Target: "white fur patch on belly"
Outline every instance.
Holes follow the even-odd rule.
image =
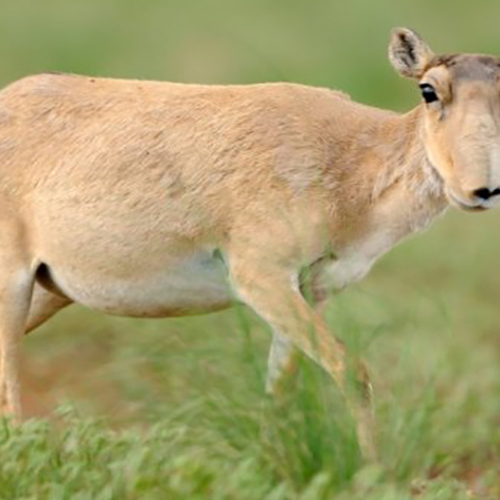
[[[54,282],[69,298],[88,307],[110,314],[141,317],[163,317],[205,313],[222,309],[231,305],[232,295],[227,279],[227,270],[222,260],[214,257],[213,252],[201,251],[187,258],[177,260],[175,264],[160,272],[142,273],[117,279],[98,272],[87,271],[84,276],[73,269],[51,268],[51,275]]]

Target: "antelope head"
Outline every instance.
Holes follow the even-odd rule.
[[[405,28],[398,28],[393,31],[389,47],[389,57],[392,64],[400,74],[418,81],[423,100],[422,107],[421,137],[428,159],[444,181],[445,194],[451,204],[462,209],[471,211],[491,208],[500,198],[500,59],[494,56],[470,54],[436,56],[417,33]]]

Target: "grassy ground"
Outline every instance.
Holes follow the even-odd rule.
[[[470,215],[450,212],[422,236],[405,243],[382,260],[365,282],[330,300],[326,318],[334,330],[369,360],[376,394],[378,465],[363,465],[353,435],[353,427],[333,385],[314,364],[304,361],[296,386],[282,402],[269,401],[262,392],[269,338],[267,327],[245,309],[188,319],[140,321],[106,317],[77,307],[67,309],[26,339],[23,366],[24,400],[28,415],[38,417],[17,428],[5,423],[0,427],[0,499],[233,499],[237,500],[320,499],[372,500],[500,498],[500,332],[498,328],[500,234],[497,213]],[[284,79],[343,88],[359,100],[406,110],[417,97],[410,84],[400,82],[385,62],[387,32],[395,24],[418,28],[438,49],[499,52],[497,45],[498,4],[482,0],[473,6],[449,1],[398,2],[264,1],[200,1],[196,8],[188,2],[152,1],[71,2],[52,0],[40,4],[24,0],[3,2],[0,20],[0,77],[4,83],[24,74],[47,69],[189,81],[243,82]]]

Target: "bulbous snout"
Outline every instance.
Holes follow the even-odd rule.
[[[493,208],[500,199],[500,130],[493,129],[493,125],[489,124],[487,129],[483,127],[473,127],[475,134],[458,135],[454,142],[453,167],[448,179],[450,187],[460,208],[478,210]]]
[[[449,188],[447,191],[448,198],[452,204],[462,209],[470,211],[480,211],[492,208],[500,201],[500,186],[496,187],[481,187],[473,190],[460,192]]]

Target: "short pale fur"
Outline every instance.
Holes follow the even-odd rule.
[[[392,33],[389,58],[402,74],[433,85],[440,101],[421,105],[404,115],[352,102],[347,95],[327,89],[284,83],[238,86],[207,86],[49,74],[26,77],[0,91],[0,413],[20,414],[18,379],[19,344],[23,335],[73,301],[112,314],[146,317],[172,316],[208,312],[225,308],[238,299],[256,311],[275,331],[269,362],[268,390],[275,392],[284,373],[293,371],[296,348],[320,363],[343,388],[345,376],[344,346],[329,332],[319,313],[302,297],[307,287],[319,301],[329,289],[339,290],[362,277],[378,257],[407,235],[423,228],[451,202],[465,209],[485,209],[493,202],[476,195],[481,188],[495,194],[500,181],[498,60],[473,54],[438,59],[416,33],[400,28]],[[359,415],[361,444],[370,450],[369,430],[370,410],[365,400],[370,391],[366,370],[360,370],[365,398],[351,398],[353,411]]]

